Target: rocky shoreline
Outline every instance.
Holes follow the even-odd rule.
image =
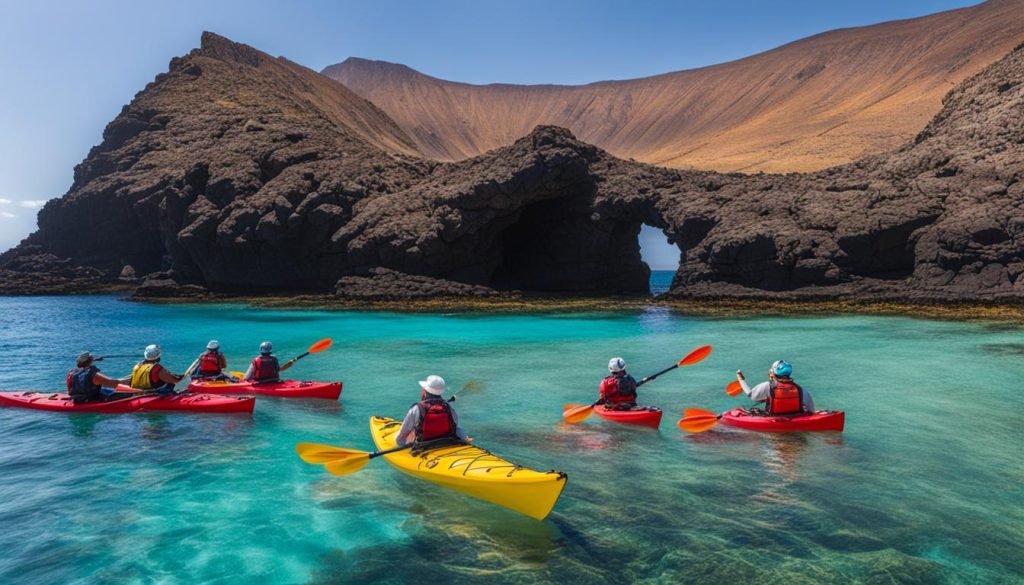
[[[990,321],[1024,323],[1024,303],[993,303],[947,302],[912,303],[893,301],[842,300],[742,299],[725,297],[710,299],[675,299],[646,296],[603,297],[551,296],[505,293],[484,297],[443,297],[378,300],[339,299],[331,295],[309,295],[237,296],[211,293],[200,297],[124,297],[125,301],[158,304],[238,304],[267,309],[310,309],[328,311],[359,311],[409,313],[511,314],[566,313],[623,313],[662,310],[701,317],[824,316],[851,314],[924,318],[957,321]]]
[[[77,168],[70,192],[41,209],[38,231],[0,257],[0,294],[76,293],[134,285],[138,297],[147,299],[315,295],[337,304],[433,302],[454,296],[485,304],[496,298],[574,296],[607,299],[647,293],[649,270],[640,255],[638,236],[642,223],[658,228],[680,249],[681,261],[665,302],[700,303],[722,299],[772,304],[799,303],[1014,306],[1024,298],[1024,45],[956,87],[945,97],[943,109],[912,142],[895,151],[811,174],[738,174],[674,170],[618,159],[556,127],[539,127],[513,144],[461,162],[442,163],[419,157],[411,140],[383,112],[342,85],[291,62],[208,33],[199,49],[174,61],[107,126],[102,141]]]

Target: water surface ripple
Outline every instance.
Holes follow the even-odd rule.
[[[82,348],[108,354],[137,353],[149,342],[161,343],[168,366],[182,371],[210,338],[220,339],[233,369],[241,369],[263,339],[271,339],[286,359],[324,335],[335,338],[335,348],[300,362],[293,372],[301,378],[345,380],[341,402],[259,400],[254,416],[75,415],[0,409],[0,583],[414,583],[487,579],[487,583],[831,583],[1020,583],[1024,578],[1024,442],[1019,421],[1022,332],[1015,327],[869,316],[719,319],[686,317],[661,309],[619,315],[599,314],[492,316],[260,310],[237,306],[151,306],[102,297],[0,299],[0,367],[4,389],[58,390],[73,356]],[[294,443],[305,440],[372,449],[366,421],[372,413],[398,417],[417,396],[416,382],[431,372],[445,376],[453,387],[478,379],[484,388],[456,401],[464,424],[479,443],[521,464],[569,472],[569,484],[550,518],[543,524],[400,474],[381,460],[343,479],[302,463],[293,453]],[[683,406],[722,410],[745,403],[722,392],[737,367],[759,380],[770,361],[784,357],[795,364],[796,375],[822,407],[848,410],[846,433],[773,436],[721,429],[685,436],[674,425]],[[562,404],[591,400],[609,357],[621,354],[638,377],[662,369],[705,342],[717,348],[707,362],[672,373],[641,389],[642,398],[667,409],[661,432],[616,426],[595,418],[573,427],[558,424]],[[103,371],[122,376],[133,362],[128,359],[103,362]]]

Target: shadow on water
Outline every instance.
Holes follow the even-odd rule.
[[[983,351],[999,355],[1010,356],[1024,356],[1024,343],[1005,343],[1001,344],[982,344],[980,347]]]

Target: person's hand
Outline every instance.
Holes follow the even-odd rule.
[[[743,380],[745,379],[743,374],[741,370],[737,370],[736,373],[737,380]]]

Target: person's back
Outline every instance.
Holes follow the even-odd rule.
[[[142,390],[151,390],[157,388],[160,384],[160,378],[159,374],[162,367],[158,362],[145,360],[138,363],[133,367],[130,384],[133,389]]]
[[[450,404],[445,399],[431,395],[415,404],[420,414],[419,421],[415,428],[416,442],[431,441],[446,438],[454,438],[456,434],[456,424],[454,420],[454,412]]]
[[[815,411],[814,401],[810,394],[792,379],[792,366],[784,360],[777,360],[769,370],[769,380],[751,388],[747,383],[741,371],[737,371],[737,378],[743,390],[753,401],[765,403],[765,413],[772,415],[783,415]]]
[[[626,365],[622,358],[615,357],[609,361],[609,375],[603,379],[599,387],[600,396],[599,403],[604,404],[609,408],[616,409],[628,409],[636,406],[637,390],[637,381],[624,370]]]
[[[447,439],[454,441],[466,441],[466,435],[459,426],[457,414],[449,402],[442,397],[446,387],[444,380],[440,376],[432,375],[419,383],[425,397],[412,405],[406,415],[396,436],[396,443],[400,446],[408,445],[411,438],[414,444]]]
[[[174,374],[169,371],[160,364],[161,351],[158,345],[148,345],[144,351],[144,360],[136,364],[133,368],[130,380],[131,388],[139,390],[156,390],[161,392],[168,391],[173,392],[175,384],[181,380],[182,376]]]
[[[252,377],[247,379],[257,382],[277,382],[280,378],[280,366],[277,357],[269,354],[262,354],[254,359],[251,365],[252,371]]]
[[[77,403],[84,403],[111,399],[130,395],[116,393],[116,386],[122,381],[107,377],[101,373],[98,367],[94,365],[94,359],[89,352],[83,352],[76,360],[76,367],[70,370],[66,376],[66,385],[69,396]]]
[[[260,344],[260,355],[255,358],[251,363],[243,376],[243,380],[255,382],[276,382],[280,380],[280,373],[290,368],[295,362],[297,358],[290,360],[283,365],[279,364],[277,357],[273,355],[273,344],[269,341],[265,341]]]
[[[77,366],[69,371],[66,376],[66,385],[69,396],[75,399],[84,401],[93,400],[100,397],[101,386],[93,382],[94,375],[99,371],[96,366],[91,364],[86,367]]]
[[[215,340],[211,340],[206,347],[206,351],[198,357],[199,363],[194,378],[205,379],[215,379],[223,376],[223,372],[227,365],[226,359],[224,355],[220,350],[220,344]]]

